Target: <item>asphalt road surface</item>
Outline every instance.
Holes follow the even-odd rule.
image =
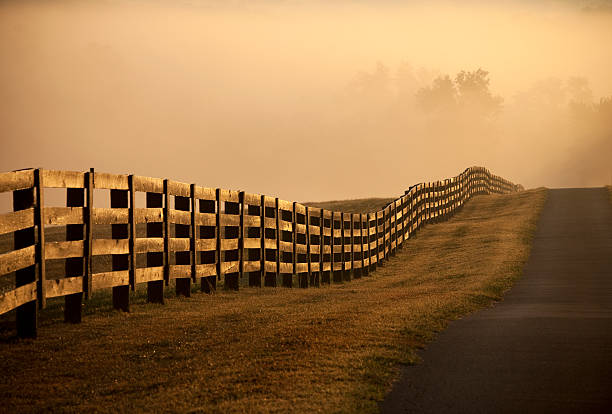
[[[492,307],[451,323],[421,354],[423,362],[415,366],[403,367],[401,378],[381,406],[382,413],[569,413],[612,412],[612,208],[607,190],[603,189],[566,189],[550,190],[533,242],[531,255],[522,277],[500,302]]]

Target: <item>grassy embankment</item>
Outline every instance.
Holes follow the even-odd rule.
[[[497,301],[519,276],[529,252],[530,240],[547,193],[543,190],[534,190],[512,195],[475,197],[449,222],[427,226],[393,258],[371,276],[349,283],[310,289],[255,288],[168,300],[166,305],[136,304],[129,315],[107,310],[88,315],[80,325],[65,325],[57,320],[44,322],[37,340],[6,341],[0,344],[0,397],[3,409],[11,412],[48,410],[91,411],[283,412],[376,412],[378,400],[383,398],[402,363],[416,363],[416,350],[422,347],[452,320]]]

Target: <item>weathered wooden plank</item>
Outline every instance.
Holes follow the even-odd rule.
[[[198,199],[204,200],[215,201],[216,199],[215,190],[214,188],[210,188],[198,186],[196,184],[195,189],[195,197]]]
[[[260,227],[261,223],[261,221],[260,216],[256,216],[244,214],[244,226],[247,227]]]
[[[308,254],[307,245],[303,244],[300,244],[296,243],[295,248],[295,252],[301,254]]]
[[[221,250],[224,251],[231,250],[235,250],[239,248],[239,239],[221,239]]]
[[[310,225],[308,226],[308,230],[310,234],[311,235],[320,235],[320,227],[318,226]]]
[[[261,196],[262,195],[258,194],[245,193],[244,196],[244,202],[246,205],[257,206],[261,206]]]
[[[220,220],[221,226],[236,226],[236,227],[240,226],[240,215],[233,214],[229,214],[221,213],[220,216]]]
[[[292,274],[293,272],[293,263],[289,263],[279,262],[279,265],[280,273],[287,273]]]
[[[35,208],[30,208],[26,209],[7,213],[0,215],[0,234],[4,234],[21,230],[27,228],[33,227],[35,222]]]
[[[306,206],[302,204],[296,202],[295,205],[295,213],[300,214],[306,215]]]
[[[142,283],[146,283],[154,281],[163,281],[164,275],[164,266],[157,266],[153,267],[139,268],[135,269],[135,283],[137,284]]]
[[[231,202],[238,203],[239,201],[239,191],[234,190],[230,190],[220,189],[219,196],[219,201],[224,202]]]
[[[146,238],[135,238],[135,244],[134,248],[136,253],[159,252],[164,252],[164,241],[163,237],[148,237]]]
[[[330,271],[332,267],[332,265],[330,261],[324,261],[322,264],[322,271]]]
[[[319,253],[321,249],[320,245],[316,244],[311,244],[310,247],[310,253],[313,254],[319,254]],[[313,261],[312,263],[314,263]]]
[[[169,275],[170,279],[184,279],[191,278],[191,265],[186,264],[182,264],[180,265],[170,265],[169,268]]]
[[[320,263],[317,261],[312,261],[310,271],[313,272],[318,272],[320,268]]]
[[[104,173],[94,172],[94,188],[99,189],[106,189],[125,190],[129,190],[128,179],[127,175]]]
[[[272,273],[276,273],[277,265],[276,261],[267,261],[266,259],[265,264],[265,271],[268,272]]]
[[[274,208],[276,204],[275,198],[273,197],[267,196],[263,196],[264,198],[264,203],[265,207],[270,207]]]
[[[249,249],[255,249],[260,248],[260,238],[246,238],[243,240],[244,248]]]
[[[244,261],[243,264],[243,272],[253,272],[261,270],[261,263],[258,259],[257,261]]]
[[[188,211],[177,210],[173,209],[169,209],[169,217],[168,219],[170,223],[186,225],[190,225],[191,223],[191,213]]]
[[[24,304],[35,300],[37,295],[36,282],[31,282],[33,283],[26,284],[9,291],[0,294],[0,315],[8,312]]]
[[[282,231],[287,231],[291,232],[293,230],[291,222],[280,219],[278,225],[279,230]]]
[[[171,180],[167,180],[167,186],[168,194],[173,196],[190,197],[190,184]]]
[[[163,179],[147,177],[139,176],[133,176],[133,185],[134,191],[140,192],[163,193]]]
[[[231,273],[235,273],[239,272],[240,266],[240,262],[238,261],[230,261],[228,262],[223,262],[222,265],[222,273],[224,274]]]
[[[199,251],[208,251],[215,250],[217,242],[215,238],[211,238],[213,239],[198,239],[196,242],[196,250]]]
[[[216,274],[216,266],[215,262],[210,264],[197,264],[196,267],[196,277],[202,277],[215,276]]]
[[[278,203],[279,210],[291,211],[292,213],[293,209],[293,202],[288,201],[280,199],[279,198]]]
[[[278,240],[280,241],[278,243],[280,251],[289,252],[293,252],[293,243],[291,242],[287,242]]]
[[[128,239],[93,239],[92,242],[92,255],[98,255],[121,254],[129,254],[129,246]]]
[[[189,251],[190,249],[190,239],[188,238],[169,238],[169,250],[173,252],[180,251]]]
[[[83,276],[76,276],[74,277],[68,277],[61,279],[53,279],[45,281],[46,291],[46,298],[50,298],[64,296],[83,292]]]
[[[128,224],[129,220],[129,208],[92,208],[93,217],[93,224],[99,225],[100,224]]]
[[[304,273],[308,272],[308,263],[296,263],[295,266],[295,273]]]
[[[28,170],[23,170],[1,173],[0,174],[0,193],[19,190],[28,188],[32,188],[34,185],[34,169],[26,169]]]
[[[163,208],[134,208],[134,219],[136,224],[163,222]]]
[[[49,188],[85,188],[86,184],[85,176],[85,172],[69,171],[43,170],[42,175],[44,182],[44,187]]]
[[[44,214],[45,217],[44,222],[45,225],[69,225],[84,224],[86,215],[84,207],[44,207]]]
[[[19,249],[6,253],[0,255],[0,275],[6,274],[21,269],[34,265],[36,261],[36,253],[35,246],[34,245]]]
[[[276,239],[264,239],[264,248],[267,249],[276,249],[277,247]]]
[[[94,291],[99,289],[115,287],[120,286],[129,286],[129,270],[117,270],[119,271],[104,272],[96,273],[92,274],[92,288]]]
[[[51,242],[45,242],[45,260],[54,259],[62,259],[74,257],[83,257],[85,253],[84,244],[84,240],[77,240],[73,241]]]
[[[306,234],[307,230],[306,229],[306,225],[304,224],[295,223],[295,232],[298,233],[302,234]]]
[[[276,229],[276,218],[265,217],[264,220],[264,224],[265,228],[266,228]]]
[[[201,226],[215,226],[216,224],[216,214],[214,213],[196,213],[196,225]]]

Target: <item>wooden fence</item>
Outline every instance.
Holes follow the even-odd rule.
[[[380,265],[425,224],[447,219],[473,195],[514,192],[523,189],[481,167],[472,167],[452,179],[415,185],[380,211],[364,214],[336,212],[262,195],[229,190],[207,188],[164,179],[93,172],[79,172],[30,169],[0,174],[0,192],[12,192],[14,211],[0,216],[0,235],[13,243],[0,257],[0,278],[4,278],[4,291],[0,296],[0,315],[16,309],[17,334],[21,337],[36,337],[38,311],[45,308],[47,298],[65,297],[65,321],[75,323],[81,322],[82,302],[96,290],[112,288],[113,308],[129,311],[129,298],[136,285],[147,283],[147,301],[163,303],[165,289],[173,278],[177,294],[189,296],[192,282],[200,281],[202,291],[209,292],[217,288],[237,289],[241,286],[267,286],[306,287],[351,280],[366,275]],[[44,206],[44,188],[66,188],[66,207]],[[110,190],[110,208],[94,208],[94,192],[99,198],[99,189]],[[136,195],[145,192],[146,207],[135,207]],[[60,277],[53,277],[48,270],[52,263],[57,269],[59,260],[61,269]],[[61,241],[47,241],[59,233],[63,236]],[[96,265],[96,261],[106,262],[107,269]],[[110,228],[110,232],[96,231],[99,227]]]

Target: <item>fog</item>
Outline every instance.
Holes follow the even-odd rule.
[[[507,1],[495,6],[479,1],[460,2],[338,1],[116,1],[4,1],[0,1],[0,171],[32,167],[137,174],[272,195],[291,200],[322,200],[399,195],[411,184],[453,176],[470,165],[480,165],[526,187],[599,186],[612,183],[612,105],[606,98],[612,96],[612,11],[608,2],[545,2]],[[477,84],[458,80],[463,70],[464,75],[480,74]]]

